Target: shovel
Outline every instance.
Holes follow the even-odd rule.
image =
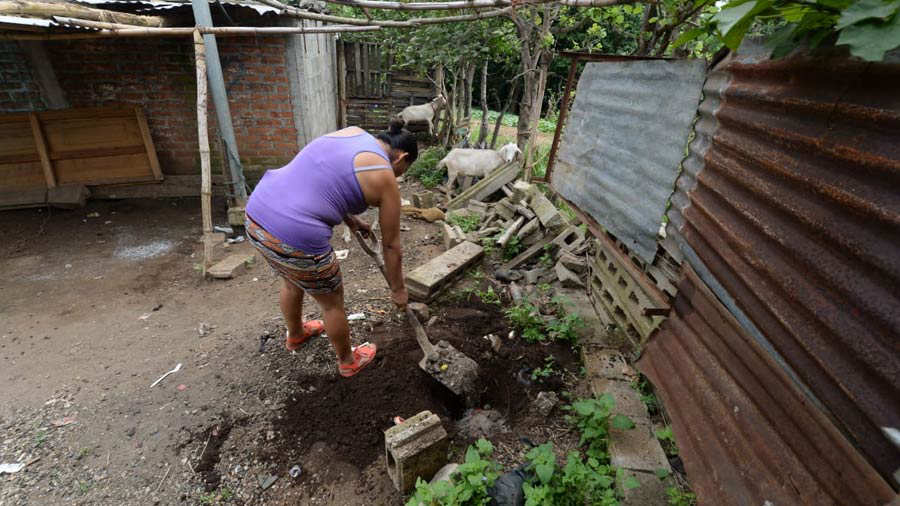
[[[406,311],[406,316],[409,323],[413,328],[417,341],[424,354],[418,365],[424,371],[456,395],[464,399],[467,405],[473,405],[477,402],[476,393],[476,382],[478,375],[478,364],[473,360],[443,340],[434,345],[430,342],[424,328],[412,310],[408,305]],[[367,242],[358,230],[355,235],[362,249],[373,259],[388,282],[384,261],[377,238],[371,233],[372,243]]]

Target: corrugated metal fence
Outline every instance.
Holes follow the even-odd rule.
[[[670,412],[689,475],[702,504],[883,504],[896,495],[888,483],[900,466],[900,452],[884,435],[882,428],[900,426],[900,228],[900,63],[861,63],[832,53],[770,61],[749,45],[717,66],[707,77],[693,141],[671,201],[669,232],[687,261],[671,315],[651,338],[638,365],[656,384]],[[654,119],[631,114],[637,124]],[[613,225],[594,215],[608,231]]]

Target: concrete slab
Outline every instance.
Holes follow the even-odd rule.
[[[414,488],[417,477],[429,481],[446,462],[448,443],[447,434],[438,417],[429,411],[424,411],[407,420],[385,431],[385,452],[388,473],[398,491],[406,493]]]
[[[90,192],[87,187],[81,184],[68,184],[47,189],[47,202],[55,207],[70,209],[84,207],[89,196]]]
[[[453,277],[460,273],[483,256],[483,248],[475,243],[465,241],[410,272],[406,277],[406,282],[410,297],[417,301],[427,302],[451,281]]]
[[[218,279],[229,279],[244,271],[248,263],[252,262],[254,258],[253,254],[243,253],[234,253],[227,256],[222,260],[212,266],[207,270],[207,274],[212,277]]]
[[[620,504],[623,506],[668,506],[669,504],[666,489],[674,484],[674,480],[670,477],[661,479],[654,473],[630,470],[623,470],[623,473],[618,477],[616,485],[622,496],[622,500]],[[627,478],[634,478],[640,486],[628,489],[624,486]]]
[[[628,381],[608,381],[600,392],[594,392],[595,395],[604,394],[610,394],[615,400],[615,404],[614,413],[626,415],[633,420],[646,419],[650,417],[645,404],[641,401],[640,396],[630,385]]]
[[[554,268],[556,274],[563,288],[585,288],[584,282],[577,274],[570,270],[561,262],[557,262]]]
[[[540,220],[541,223],[545,228],[552,229],[563,225],[563,220],[558,210],[546,196],[540,192],[534,192],[530,203],[530,207]]]
[[[671,470],[668,460],[660,444],[653,433],[651,423],[646,419],[633,419],[636,425],[633,429],[627,430],[611,429],[609,443],[610,461],[612,465],[631,470],[643,471],[652,473],[659,469]]]

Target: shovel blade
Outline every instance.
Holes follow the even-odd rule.
[[[477,390],[476,385],[479,367],[477,363],[445,341],[441,341],[434,347],[436,354],[425,357],[418,363],[420,368],[439,382],[456,395],[464,399],[468,405],[476,404]]]

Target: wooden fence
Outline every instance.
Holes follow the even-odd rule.
[[[356,125],[368,130],[376,131],[386,129],[392,116],[398,113],[406,106],[427,103],[437,94],[432,82],[425,77],[417,76],[407,71],[393,69],[393,56],[380,45],[372,43],[348,42],[337,41],[338,84],[340,97],[339,110],[339,119],[341,127]],[[420,125],[410,125],[415,130],[428,128]]]

